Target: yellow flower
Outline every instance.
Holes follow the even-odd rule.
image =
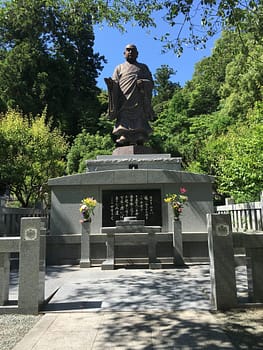
[[[163,200],[167,203],[170,203],[171,202],[171,198],[166,198]]]
[[[180,190],[180,193],[182,194],[167,194],[165,198],[164,197],[164,202],[170,204],[176,218],[177,216],[177,219],[182,212],[183,206],[183,205],[188,199],[188,197],[184,195],[183,195],[186,191],[186,189],[182,187]]]
[[[88,219],[92,216],[90,215],[94,215],[94,208],[96,207],[97,203],[97,201],[93,198],[89,197],[85,197],[81,202],[80,211],[82,215],[85,219]]]

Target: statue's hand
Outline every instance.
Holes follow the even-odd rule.
[[[143,93],[144,93],[144,81],[142,79],[138,79],[136,83],[137,83],[137,86],[140,92]]]

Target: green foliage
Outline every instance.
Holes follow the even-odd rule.
[[[202,60],[196,65],[193,77],[184,87],[175,91],[172,98],[166,102],[163,108],[159,111],[157,120],[153,123],[154,133],[151,138],[152,146],[162,152],[168,152],[175,156],[182,156],[187,171],[211,174],[216,177],[217,190],[221,195],[232,196],[237,201],[257,200],[258,196],[262,189],[262,121],[263,51],[263,46],[254,42],[251,38],[251,34],[242,33],[242,42],[239,35],[233,31],[223,33],[221,38],[217,41],[211,56]]]
[[[154,134],[151,136],[150,141],[151,146],[161,152],[166,152],[170,153],[175,156],[181,155],[181,146],[184,145],[185,137],[187,136],[187,132],[189,125],[189,121],[186,114],[186,110],[188,103],[187,97],[184,93],[184,89],[177,89],[174,94],[171,100],[166,103],[162,111],[155,122],[153,122]]]
[[[232,197],[238,202],[243,202],[256,200],[261,192],[263,187],[263,174],[262,170],[263,158],[262,148],[263,150],[263,120],[262,116],[263,108],[263,102],[255,107],[256,108],[249,113],[246,123],[240,123],[237,125],[230,127],[228,133],[222,136],[217,139],[217,158],[218,164],[217,168],[218,184],[218,190],[222,193]],[[255,118],[260,112],[261,120]]]
[[[26,114],[40,114],[47,106],[47,117],[53,116],[55,125],[60,125],[62,130],[69,135],[76,135],[84,126],[91,132],[96,132],[98,118],[101,112],[98,98],[99,90],[96,86],[96,80],[98,73],[102,68],[103,57],[93,52],[94,38],[91,14],[81,10],[81,0],[72,1],[54,0],[45,1],[39,0],[5,0],[0,8],[0,107],[2,111],[18,107]]]
[[[6,114],[1,116],[0,123],[0,165],[1,183],[7,184],[12,194],[14,194],[23,207],[27,207],[37,202],[47,190],[47,182],[49,178],[63,175],[65,168],[64,158],[67,150],[67,143],[59,130],[55,129],[52,130],[50,124],[45,122],[46,114],[44,113],[34,119],[30,116],[23,116],[20,112],[13,110],[9,110]]]
[[[243,33],[252,33],[254,42],[262,43],[263,33],[263,6],[261,0],[240,1],[218,0],[220,1],[210,0],[194,1],[190,0],[170,1],[165,0],[161,1],[151,0],[146,1],[100,0],[82,0],[82,10],[92,14],[94,23],[107,23],[108,25],[118,27],[121,31],[125,31],[125,25],[129,21],[143,28],[156,27],[156,18],[161,17],[165,24],[164,26],[160,25],[160,36],[155,38],[164,42],[164,50],[174,50],[178,56],[183,52],[184,47],[188,46],[198,48],[203,48],[209,38],[224,29],[228,29],[235,30],[241,37]],[[167,25],[170,27],[167,31]]]
[[[262,100],[263,96],[263,52],[262,45],[255,45],[251,42],[250,37],[247,37],[246,45],[249,47],[249,54],[240,53],[236,55],[231,62],[227,65],[225,81],[221,88],[222,103],[221,112],[235,118],[242,119],[250,109],[254,107],[255,102]]]
[[[180,85],[177,83],[173,83],[170,79],[171,75],[173,75],[177,73],[171,68],[167,65],[162,65],[159,69],[158,67],[154,76],[155,96],[154,96],[152,101],[154,110],[157,111],[161,109],[160,105],[162,105],[170,99],[171,99],[175,90],[180,88]]]
[[[81,173],[85,170],[86,166],[85,161],[89,159],[94,159],[98,155],[105,154],[103,155],[111,154],[114,148],[114,144],[109,135],[104,136],[100,136],[98,133],[94,135],[89,134],[86,130],[82,130],[82,132],[75,138],[73,143],[69,151],[67,158],[67,173],[70,174],[77,173]]]

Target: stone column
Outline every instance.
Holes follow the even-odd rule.
[[[43,293],[42,290],[44,282],[40,283],[41,276],[44,276],[40,273],[41,241],[40,237],[41,225],[41,218],[36,217],[32,218],[21,218],[21,243],[20,247],[19,270],[19,279],[18,302],[18,306],[21,313],[28,314],[37,314],[39,310]]]
[[[114,250],[115,238],[115,234],[112,232],[107,232],[106,249],[107,258],[106,259],[102,264],[101,267],[102,270],[114,270],[114,263],[115,257]]]
[[[43,217],[41,217],[40,232],[40,257],[39,264],[39,304],[43,304],[45,300],[45,284],[46,264],[46,243],[47,223],[47,218]]]
[[[252,302],[261,303],[263,302],[263,274],[262,276],[263,268],[263,248],[261,247],[259,248],[246,248],[246,255],[248,259],[248,264],[247,268],[248,272],[249,298],[250,297]]]
[[[182,224],[180,220],[174,220],[173,242],[173,251],[174,265],[177,266],[183,266],[185,265],[183,257],[183,250],[182,231]]]
[[[89,268],[91,267],[90,254],[90,227],[91,223],[87,221],[84,221],[81,226],[82,229],[81,234],[81,254],[80,267],[83,268]]]
[[[156,243],[157,245],[156,239],[155,232],[149,232],[148,235],[148,249],[149,267],[151,269],[158,269],[162,268],[161,262],[157,259],[156,254]]]
[[[4,253],[0,253],[0,306],[6,305],[4,304],[7,303],[9,298],[9,284],[10,264],[10,254],[8,253],[2,252]]]
[[[212,305],[218,310],[225,310],[237,306],[236,280],[235,279],[235,267],[233,243],[231,219],[229,214],[207,214],[208,236],[208,242],[210,262],[211,293],[212,300]]]

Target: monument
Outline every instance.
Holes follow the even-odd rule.
[[[112,78],[104,78],[108,88],[109,102],[108,114],[110,119],[116,119],[116,123],[112,134],[117,137],[116,141],[117,145],[143,145],[152,131],[149,121],[154,119],[154,113],[151,105],[152,91],[154,85],[152,75],[148,67],[144,64],[137,61],[138,53],[137,46],[130,44],[125,47],[124,56],[126,61],[115,68]]]
[[[164,201],[165,196],[170,193],[178,193],[182,186],[187,190],[188,203],[181,216],[181,224],[183,235],[183,254],[188,259],[201,259],[208,256],[206,214],[213,212],[212,191],[213,177],[183,171],[180,158],[174,158],[167,154],[156,154],[151,148],[144,145],[152,131],[150,121],[155,117],[151,105],[151,95],[153,84],[151,73],[146,65],[137,62],[138,51],[135,45],[126,45],[124,55],[127,61],[116,67],[112,78],[105,79],[109,92],[109,117],[116,120],[113,132],[116,138],[116,148],[111,156],[101,155],[93,160],[88,160],[85,173],[66,176],[49,180],[51,192],[50,234],[47,238],[47,262],[53,264],[78,263],[80,259],[80,252],[82,225],[80,221],[79,207],[82,199],[88,196],[96,199],[97,203],[89,228],[89,244],[88,255],[89,266],[106,263],[106,267],[114,267],[114,263],[132,263],[149,261],[152,267],[160,267],[161,262],[174,261],[174,248],[173,243],[174,219],[172,211]]]

